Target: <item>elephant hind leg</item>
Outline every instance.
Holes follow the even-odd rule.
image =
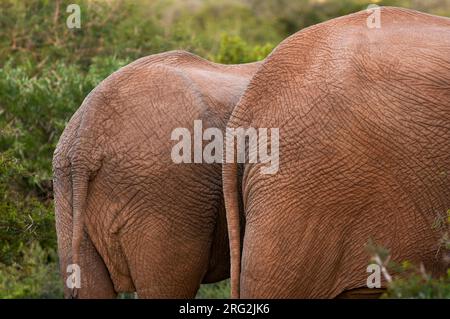
[[[80,251],[78,264],[79,269],[70,269],[70,273],[66,272],[69,265],[73,264],[72,251],[72,233],[73,227],[72,204],[72,190],[70,174],[67,172],[60,173],[55,176],[54,182],[55,196],[56,224],[58,239],[58,251],[61,275],[64,283],[64,293],[66,298],[71,297],[73,292],[67,285],[68,276],[77,276],[76,272],[79,270],[80,286],[76,291],[76,298],[116,298],[116,293],[108,271],[103,261],[85,230],[83,230],[80,243]]]
[[[84,231],[80,245],[80,252],[78,265],[79,267],[80,285],[79,289],[76,289],[76,298],[87,299],[111,299],[116,298],[117,294],[115,290],[107,268],[102,259],[90,239],[88,234]],[[73,276],[76,272],[66,273],[67,266],[72,263],[70,251],[65,252],[64,249],[60,249],[60,262],[62,275],[65,287],[64,291],[66,298],[70,298],[72,295],[72,289],[67,288],[67,280],[69,275]],[[60,246],[67,246],[60,242]]]
[[[373,288],[373,289],[365,287],[359,287],[361,288],[356,288],[344,291],[334,298],[339,299],[379,299],[381,296],[385,291],[385,289],[379,289]]]
[[[86,232],[85,231],[81,245],[80,263],[81,283],[81,288],[79,289],[78,296],[80,298],[107,299],[112,299],[118,297],[109,273],[101,257],[94,246]]]
[[[210,239],[203,234],[197,234],[197,237],[187,236],[188,231],[179,226],[188,224],[183,220],[180,224],[153,215],[150,211],[144,219],[127,226],[125,231],[121,233],[121,245],[124,249],[138,297],[142,299],[157,298],[194,298],[207,269],[208,265],[210,246]]]

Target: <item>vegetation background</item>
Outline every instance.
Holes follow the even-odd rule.
[[[249,62],[262,59],[284,38],[307,26],[335,17],[367,8],[371,1],[347,0],[193,0],[111,1],[79,0],[75,1],[43,0],[0,0],[0,298],[62,298],[62,290],[57,263],[51,176],[51,162],[53,150],[66,124],[85,96],[103,79],[117,69],[139,57],[175,49],[184,49],[216,62],[227,63]],[[428,277],[422,273],[398,281],[393,285],[389,297],[450,297],[449,277],[437,279]],[[380,5],[401,6],[450,17],[450,0],[387,0],[374,2]],[[228,282],[203,286],[197,297],[203,298],[228,297]],[[70,29],[66,27],[67,7],[73,1],[81,6],[81,29]]]

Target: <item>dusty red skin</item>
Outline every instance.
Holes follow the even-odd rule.
[[[438,252],[438,244],[442,231],[431,227],[438,214],[444,215],[450,207],[450,19],[397,8],[381,8],[381,29],[368,29],[366,21],[369,14],[364,11],[332,20],[301,31],[282,42],[266,60],[252,79],[247,90],[233,112],[228,125],[232,127],[251,127],[280,128],[280,161],[278,174],[260,175],[261,164],[243,164],[242,195],[246,224],[242,247],[240,240],[238,177],[236,164],[224,164],[223,181],[231,248],[231,276],[232,296],[246,298],[333,298],[344,292],[365,287],[369,257],[364,247],[370,239],[391,250],[392,259],[396,261],[408,260],[415,263],[423,262],[427,270],[438,274],[443,272],[442,249]]]
[[[229,252],[222,189],[220,164],[174,164],[170,156],[174,141],[170,140],[172,130],[178,127],[192,128],[195,120],[202,119],[204,128],[217,127],[223,129],[231,112],[260,63],[230,66],[215,64],[183,51],[174,51],[140,59],[114,73],[100,84],[87,98],[66,127],[55,152],[53,164],[59,258],[64,281],[67,277],[66,266],[75,262],[81,269],[81,289],[66,289],[65,295],[83,298],[114,298],[118,292],[137,291],[140,298],[157,298],[194,297],[201,282],[215,282],[229,277]]]

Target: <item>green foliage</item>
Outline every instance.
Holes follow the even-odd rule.
[[[0,298],[60,297],[62,286],[57,278],[56,240],[52,199],[51,160],[54,148],[63,129],[84,98],[98,83],[118,68],[139,57],[175,49],[184,49],[221,63],[244,63],[263,59],[281,41],[289,35],[307,26],[366,7],[368,1],[360,0],[299,1],[283,0],[140,0],[136,1],[126,0],[107,1],[95,0],[80,0],[76,2],[81,8],[81,29],[68,29],[66,25],[68,0],[2,0],[0,4],[0,112]],[[412,7],[422,11],[450,16],[450,3],[439,0],[385,0],[376,3]],[[201,298],[228,297],[228,280],[214,285],[203,285],[197,296]],[[448,236],[442,240],[448,244]]]
[[[44,203],[39,201],[33,196],[24,195],[21,184],[23,179],[27,174],[23,167],[16,158],[12,157],[11,152],[0,153],[0,263],[8,265],[21,258],[23,248],[34,242],[39,242],[42,246],[54,249],[56,245],[56,241],[53,212],[51,203]]]
[[[0,1],[0,30],[8,31],[0,33],[0,66],[12,56],[14,66],[30,62],[39,70],[57,59],[71,65],[76,64],[87,70],[95,57],[106,57],[113,56],[130,61],[142,56],[175,49],[184,49],[207,57],[211,54],[216,54],[218,46],[217,35],[225,31],[235,36],[245,37],[252,44],[270,41],[278,42],[283,38],[270,28],[270,24],[264,18],[253,15],[251,7],[239,1],[193,1],[189,3],[182,1],[128,1],[120,0],[107,2],[82,0],[77,2],[81,10],[81,29],[69,29],[65,26],[68,15],[64,9],[73,1],[46,1],[32,0],[25,2],[17,0]]]
[[[231,36],[223,33],[220,44],[219,51],[216,56],[212,56],[211,59],[217,62],[227,64],[234,64],[245,63],[262,60],[273,50],[274,46],[270,44],[259,45],[251,46],[239,37],[237,36]]]
[[[224,298],[222,299],[229,298],[230,294],[230,285],[229,280],[225,280],[220,282],[212,284],[202,284],[197,294],[196,298],[201,299]]]
[[[11,60],[0,71],[0,91],[1,109],[0,126],[4,134],[0,138],[0,151],[10,150],[17,157],[28,172],[28,182],[31,187],[43,188],[42,182],[51,180],[51,173],[50,160],[58,139],[67,122],[89,92],[105,77],[126,63],[124,61],[113,58],[94,59],[88,72],[83,72],[78,65],[67,65],[62,62],[57,62],[42,69],[38,74],[34,74],[35,70],[31,62],[14,68]]]
[[[0,299],[7,298],[60,298],[63,296],[62,285],[61,285],[56,262],[55,261],[56,257],[54,252],[42,249],[38,244],[34,243],[28,247],[24,247],[23,252],[23,257],[20,263],[14,263],[11,265],[5,265],[0,263]]]
[[[57,60],[62,60],[70,64],[77,64],[87,68],[95,56],[116,56],[119,52],[124,57],[133,59],[141,56],[143,52],[159,51],[166,48],[160,48],[159,44],[162,40],[161,36],[153,37],[162,34],[148,16],[135,1],[91,1],[85,0],[77,1],[81,8],[82,17],[80,29],[67,29],[66,20],[69,15],[66,11],[66,7],[74,1],[44,1],[34,0],[30,1],[10,0],[0,1],[0,10],[2,14],[0,21],[0,29],[5,31],[0,38],[0,61],[7,61],[9,56],[14,56],[14,63],[17,65],[26,63],[31,60],[38,69]]]
[[[447,275],[439,278],[434,278],[425,272],[425,270],[415,269],[409,265],[404,267],[405,273],[398,277],[390,283],[387,291],[383,298],[403,298],[426,299],[450,299],[450,269],[447,270]]]

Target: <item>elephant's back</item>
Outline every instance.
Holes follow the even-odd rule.
[[[264,118],[267,112],[271,112],[271,116],[265,119],[280,122],[290,106],[305,115],[308,111],[312,103],[326,95],[330,96],[334,94],[348,95],[348,91],[371,90],[395,90],[395,86],[389,85],[394,81],[398,83],[416,82],[420,85],[428,86],[428,94],[439,95],[442,101],[448,100],[449,96],[448,84],[450,75],[450,19],[401,8],[380,7],[381,28],[369,27],[367,23],[372,12],[362,11],[315,25],[297,32],[279,44],[257,70],[239,104],[234,110],[234,115],[231,119],[231,126],[236,119],[236,125],[250,125],[253,118]],[[279,105],[272,107],[268,111],[267,105]],[[252,107],[247,111],[249,103]]]
[[[170,150],[173,145],[171,134],[176,128],[187,128],[192,131],[194,120],[202,120],[204,128],[213,127],[224,129],[230,113],[244,91],[251,77],[259,66],[259,62],[240,65],[224,65],[213,63],[184,51],[172,51],[141,58],[118,70],[104,80],[91,92],[66,128],[66,135],[71,135],[75,139],[89,141],[90,147],[103,150],[104,154],[98,157],[126,155],[132,147],[136,149],[141,148],[157,161],[170,160]],[[160,159],[163,154],[168,158]]]
[[[370,238],[390,249],[394,260],[423,261],[429,270],[443,270],[436,256],[441,230],[432,229],[432,223],[439,215],[444,216],[450,204],[450,175],[446,168],[450,166],[450,20],[401,9],[383,8],[381,12],[381,29],[368,29],[366,22],[369,13],[362,12],[318,25],[295,34],[274,50],[254,76],[230,119],[230,126],[279,128],[279,172],[273,175],[260,175],[260,168],[265,164],[246,164],[244,176],[247,224],[266,225],[267,234],[251,233],[259,239],[271,238],[272,247],[293,264],[302,264],[309,277],[304,278],[298,269],[298,292],[300,296],[331,296],[343,290],[364,286],[367,275],[365,270],[370,257],[364,247]],[[333,277],[334,287],[320,287],[323,276]],[[288,254],[282,239],[286,237],[296,243]]]

